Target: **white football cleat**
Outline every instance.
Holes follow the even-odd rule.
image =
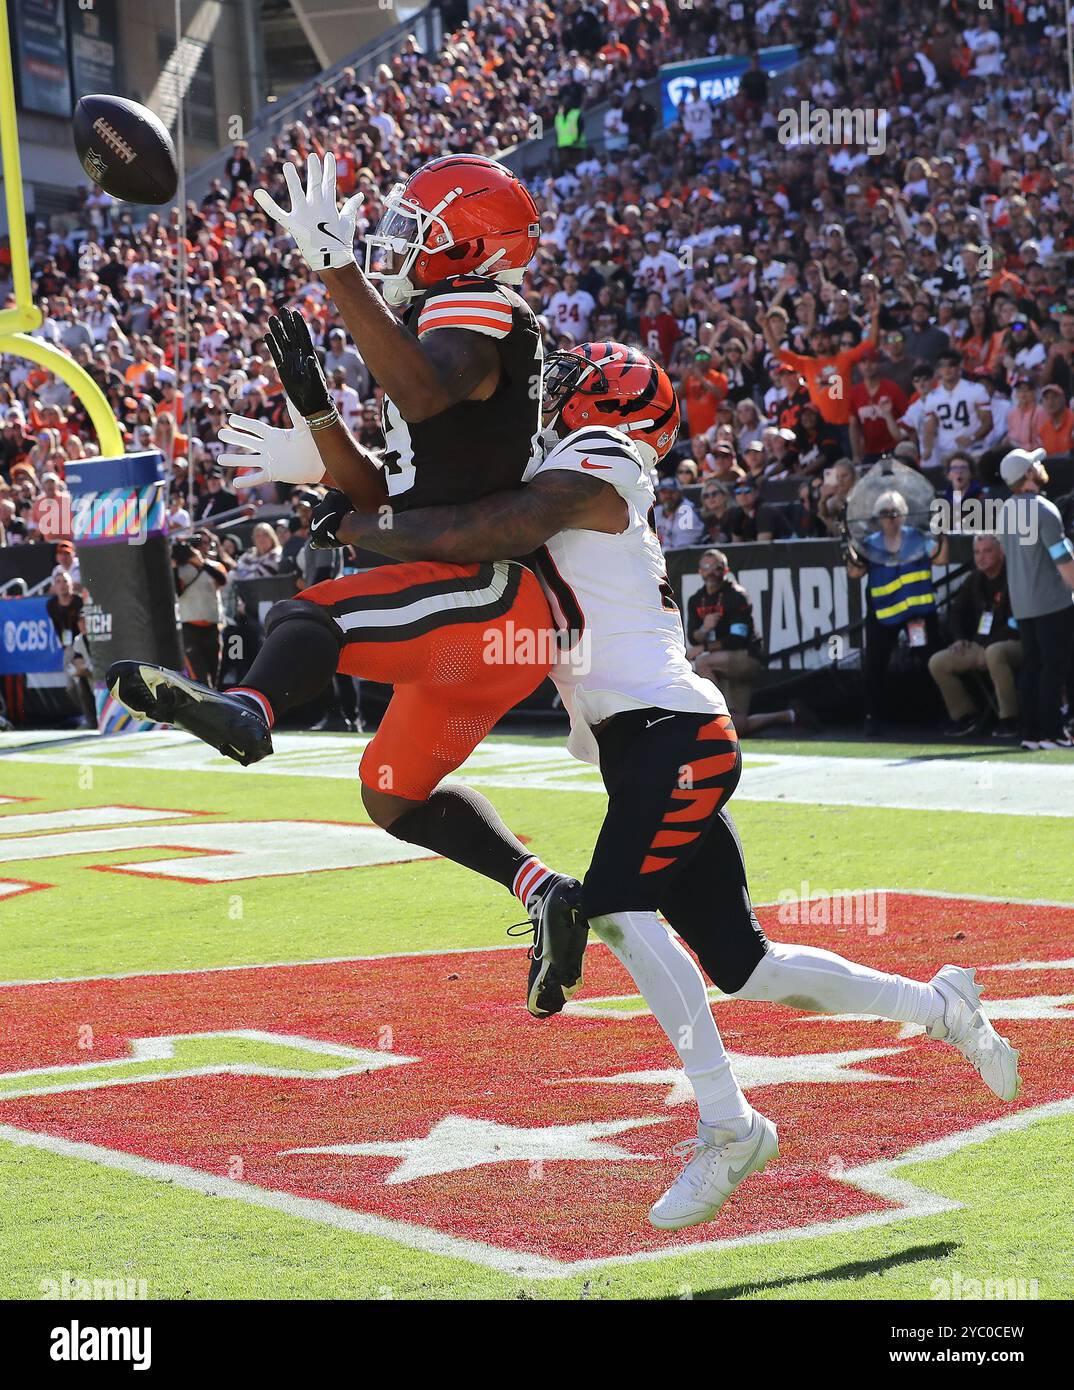
[[[748,1136],[741,1140],[727,1140],[726,1132],[699,1122],[697,1137],[675,1145],[675,1153],[692,1155],[675,1181],[650,1209],[649,1219],[654,1228],[675,1230],[712,1220],[746,1177],[762,1170],[770,1159],[779,1155],[776,1127],[770,1120],[755,1111]]]
[[[997,1032],[985,1015],[980,1003],[981,989],[975,982],[975,970],[947,964],[930,981],[945,1001],[943,1017],[926,1030],[930,1037],[948,1042],[958,1049],[974,1067],[991,1090],[1002,1100],[1013,1101],[1020,1093],[1019,1053],[1008,1040]]]

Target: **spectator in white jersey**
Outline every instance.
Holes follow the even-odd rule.
[[[936,450],[942,463],[957,450],[966,451],[975,459],[993,426],[989,390],[980,383],[967,381],[963,376],[961,357],[957,350],[951,349],[940,354],[938,361],[939,384],[925,397],[921,455],[927,459]]]

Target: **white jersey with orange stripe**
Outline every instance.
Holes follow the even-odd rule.
[[[570,752],[584,761],[598,761],[592,727],[617,712],[648,707],[699,713],[727,714],[727,706],[717,686],[695,674],[686,656],[682,621],[667,575],[664,558],[652,522],[655,495],[650,473],[635,445],[625,434],[600,425],[580,429],[548,449],[529,477],[561,469],[602,479],[615,488],[626,504],[626,525],[616,534],[577,529],[566,530],[551,538],[535,557],[535,565],[561,635],[561,654],[550,672],[571,718]]]
[[[384,399],[382,421],[385,440],[384,466],[389,495],[396,510],[473,501],[494,492],[517,487],[539,452],[543,350],[540,330],[532,310],[511,288],[486,277],[467,275],[440,281],[415,300],[405,315],[406,323],[421,341],[440,329],[464,330],[494,341],[501,366],[501,384],[487,400],[464,401],[420,422],[406,422],[390,400]]]

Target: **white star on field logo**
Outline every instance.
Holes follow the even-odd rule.
[[[907,1050],[902,1048],[882,1048],[828,1053],[772,1056],[729,1053],[729,1060],[740,1086],[744,1090],[765,1086],[801,1083],[853,1083],[871,1081],[888,1081],[896,1083],[903,1079],[869,1071],[851,1069],[855,1064],[879,1057],[896,1055]],[[691,1103],[694,1098],[692,1087],[684,1072],[679,1067],[625,1072],[607,1076],[585,1076],[551,1084],[574,1084],[661,1085],[669,1088],[664,1104],[670,1106]]]
[[[424,1138],[300,1148],[283,1151],[287,1154],[335,1154],[343,1156],[369,1155],[401,1158],[402,1162],[384,1180],[387,1185],[409,1182],[439,1174],[469,1169],[494,1163],[616,1159],[628,1161],[651,1160],[660,1155],[637,1153],[605,1141],[608,1137],[636,1128],[665,1122],[656,1117],[529,1128],[512,1126],[452,1114],[442,1118]]]

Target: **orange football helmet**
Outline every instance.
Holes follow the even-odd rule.
[[[398,306],[444,278],[463,274],[484,275],[501,282],[518,283],[536,250],[540,234],[539,212],[533,199],[518,177],[501,164],[480,156],[452,155],[436,159],[415,172],[405,184],[396,184],[385,198],[384,212],[375,231],[366,236],[365,270],[369,278],[381,281],[385,301]]]
[[[604,425],[624,432],[636,444],[648,466],[653,467],[672,449],[682,420],[673,386],[665,371],[638,348],[614,342],[587,343],[552,353],[546,361],[543,389],[543,412],[565,433],[585,426]]]

